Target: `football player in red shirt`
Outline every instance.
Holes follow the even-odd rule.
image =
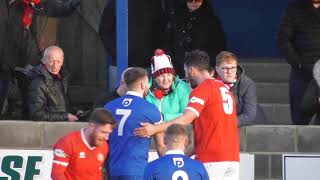
[[[107,110],[103,108],[96,108],[92,113],[89,119],[88,126],[80,131],[70,133],[58,140],[54,147],[54,156],[51,176],[53,180],[102,180],[102,167],[109,150],[107,142],[109,135],[112,131],[116,123],[116,122],[111,113]]]
[[[234,98],[228,87],[222,81],[211,78],[210,70],[209,57],[205,51],[195,50],[186,55],[185,60],[185,68],[186,76],[189,81],[192,88],[194,88],[191,94],[189,103],[183,115],[169,122],[156,125],[145,123],[139,128],[135,130],[135,134],[143,137],[153,135],[154,133],[163,131],[172,124],[176,123],[186,125],[193,123],[194,127],[195,155],[196,159],[204,163],[204,165],[209,175],[210,179],[218,179],[239,180],[239,144],[237,122],[235,102]]]

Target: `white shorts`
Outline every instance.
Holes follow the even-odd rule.
[[[204,163],[204,166],[209,176],[209,179],[212,180],[239,180],[239,162],[223,161],[225,162],[220,162]]]

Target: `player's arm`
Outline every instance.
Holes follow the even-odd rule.
[[[165,147],[166,147],[164,143],[164,133],[162,132],[158,132],[160,133],[157,133],[153,136],[155,143],[157,151],[159,157],[164,156],[165,152]]]
[[[177,124],[188,125],[192,123],[193,121],[197,116],[197,114],[191,110],[187,109],[186,109],[182,116],[180,116],[173,120],[165,123],[161,123],[156,125],[153,125],[149,123],[141,123],[142,127],[136,128],[134,131],[135,135],[142,137],[146,137],[151,136],[159,132],[164,132],[167,128],[168,127],[173,124]]]
[[[66,180],[65,173],[66,170],[69,164],[70,158],[70,149],[67,144],[68,143],[63,140],[61,140],[55,145],[54,150],[54,156],[51,175],[52,180]]]

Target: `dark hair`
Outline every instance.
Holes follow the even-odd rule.
[[[96,108],[91,114],[89,118],[89,122],[92,123],[100,125],[107,125],[105,124],[115,125],[116,123],[116,121],[111,112],[103,108]]]
[[[196,67],[200,70],[206,70],[210,71],[212,69],[210,65],[210,58],[208,54],[204,51],[198,50],[199,49],[188,52],[187,52],[184,59],[186,67]]]
[[[179,136],[184,136],[188,137],[188,132],[185,126],[180,124],[173,124],[171,125],[167,128],[167,129],[165,133],[166,138],[172,138],[174,139]]]
[[[143,78],[147,76],[147,71],[145,69],[138,67],[132,67],[132,68],[127,70],[124,75],[124,80],[128,88],[132,88],[135,83]]]
[[[222,62],[227,62],[227,63],[231,61],[231,62],[235,61],[235,62],[239,61],[237,60],[237,56],[234,54],[230,52],[226,51],[221,51],[216,57],[216,65],[219,66],[220,66]]]

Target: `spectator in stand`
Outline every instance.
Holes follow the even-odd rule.
[[[190,92],[190,88],[187,83],[179,79],[179,75],[175,75],[170,56],[165,54],[161,49],[156,49],[155,54],[151,60],[151,67],[152,77],[150,81],[150,89],[147,96],[146,95],[146,100],[155,105],[164,116],[164,121],[169,121],[183,114],[185,108],[188,104]]]
[[[298,0],[289,4],[281,24],[278,36],[279,46],[284,55],[286,60],[291,66],[291,70],[289,84],[289,90],[291,114],[293,124],[302,125],[306,122],[301,116],[301,101],[309,83],[313,79],[312,73],[313,67],[315,63],[320,57],[320,7],[320,0]]]
[[[73,13],[76,8],[80,5],[80,0],[52,0],[40,1],[32,6],[26,3],[32,2],[32,0],[1,0],[0,3],[0,115],[2,111],[5,99],[9,90],[9,82],[13,79],[14,72],[13,70],[17,67],[24,67],[29,64],[34,65],[39,64],[44,47],[40,42],[40,37],[44,39],[44,34],[43,27],[45,27],[47,23],[47,17],[66,17]]]
[[[187,148],[189,139],[188,138],[188,134],[187,130],[183,125],[177,124],[173,124],[166,129],[164,141],[167,149],[165,156],[148,164],[145,171],[144,176],[144,180],[160,180],[179,179],[180,176],[182,180],[183,179],[198,180],[209,180],[208,174],[207,174],[206,170],[201,162],[194,160],[190,158],[184,154],[184,150]]]
[[[29,117],[34,120],[41,121],[75,121],[79,119],[76,116],[70,113],[70,109],[69,104],[67,97],[68,79],[69,75],[67,71],[62,68],[64,61],[64,54],[62,49],[56,46],[51,46],[46,48],[42,59],[42,64],[33,69],[28,75],[32,81],[29,86],[28,97],[28,103]]]
[[[302,124],[309,124],[313,116],[316,115],[316,119],[315,119],[314,123],[318,125],[320,124],[320,60],[318,60],[315,64],[313,70],[313,78],[309,84],[307,89],[303,97],[301,106],[302,120],[303,120]]]
[[[54,146],[54,156],[52,169],[51,176],[52,180],[73,180],[77,179],[88,180],[102,180],[102,166],[105,159],[109,151],[109,147],[106,141],[116,125],[116,121],[110,112],[102,108],[96,108],[92,113],[89,119],[89,122],[86,128],[84,128],[80,131],[73,132],[61,138]]]
[[[96,108],[103,107],[109,102],[113,100],[126,94],[127,90],[127,87],[124,80],[124,73],[128,70],[132,68],[128,68],[122,72],[121,77],[120,84],[118,88],[111,92],[110,93],[106,90],[101,94],[97,97],[94,103],[93,108]]]
[[[166,26],[165,31],[166,32],[164,45],[165,49],[169,55],[173,58],[173,65],[177,75],[181,78],[185,78],[184,69],[184,59],[185,53],[197,49],[199,49],[209,53],[209,57],[211,57],[210,63],[213,68],[215,63],[214,57],[221,51],[226,49],[226,42],[223,27],[218,17],[214,15],[212,8],[208,0],[176,0],[171,2],[170,1],[166,2],[169,4],[173,4],[169,10],[172,9],[169,13],[168,18],[168,22]]]
[[[255,121],[257,109],[257,104],[256,85],[254,81],[244,74],[244,69],[238,64],[238,60],[235,54],[226,51],[222,51],[217,55],[216,60],[216,64],[215,68],[216,72],[216,79],[222,80],[229,87],[233,94],[235,98],[236,102],[237,112],[238,126],[252,125]]]

